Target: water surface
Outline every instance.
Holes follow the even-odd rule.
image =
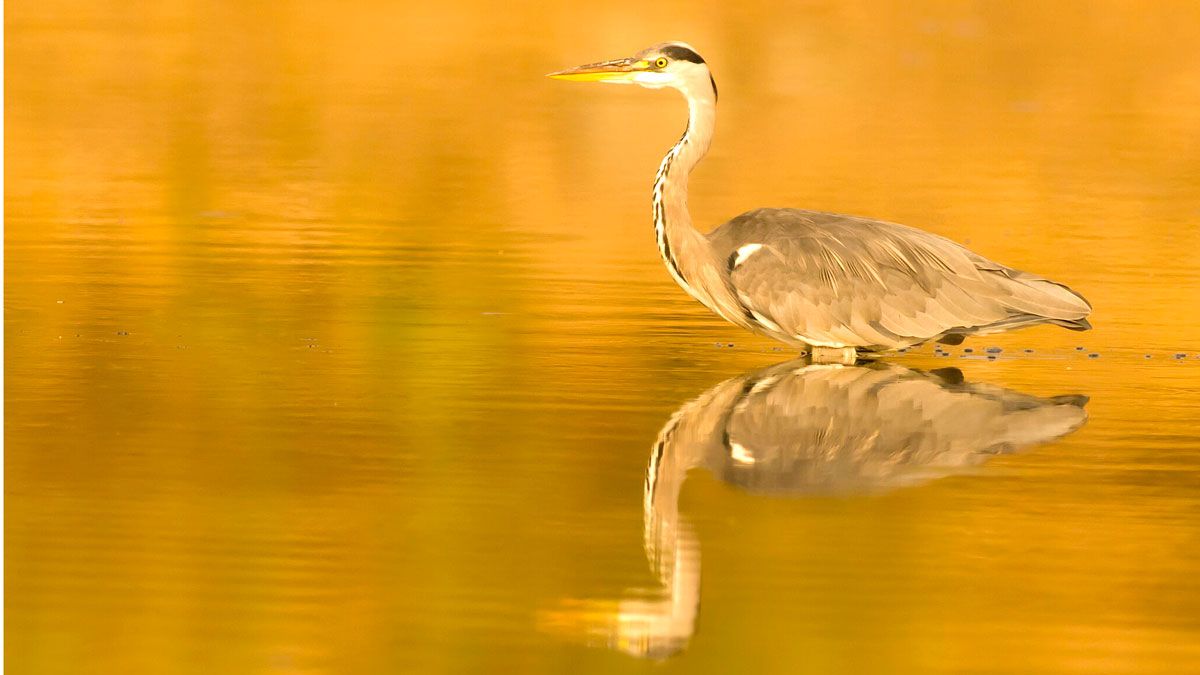
[[[10,2],[6,16],[5,342],[6,664],[15,672],[1029,672],[1187,672],[1200,667],[1200,133],[1200,9],[1192,5],[1079,4],[805,3],[785,12],[769,2],[710,9],[687,3],[571,8],[512,2],[503,15],[480,3],[372,5],[165,2],[154,6]],[[790,352],[720,322],[675,286],[657,258],[649,220],[649,186],[659,158],[684,126],[684,109],[673,93],[551,82],[540,74],[678,37],[694,43],[712,65],[722,95],[714,150],[692,179],[694,219],[710,226],[754,206],[798,206],[898,220],[951,237],[992,258],[1072,284],[1096,306],[1091,333],[1040,328],[892,357],[880,370],[805,371]],[[661,436],[711,402],[776,368],[781,377],[705,427],[735,429],[714,446]]]

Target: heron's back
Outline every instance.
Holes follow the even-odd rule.
[[[1078,330],[1090,327],[1085,318],[1091,310],[1086,300],[1062,284],[991,261],[946,238],[899,224],[831,213],[793,209],[758,209],[738,216],[707,235],[717,259],[725,265],[732,290],[750,314],[757,316],[763,332],[816,344],[893,348],[945,336],[993,332],[1047,321]]]

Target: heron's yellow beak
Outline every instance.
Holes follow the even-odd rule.
[[[616,82],[620,83],[633,82],[636,75],[640,72],[646,70],[649,64],[645,61],[631,58],[625,58],[596,63],[588,64],[548,74],[548,77],[565,80],[593,82]]]

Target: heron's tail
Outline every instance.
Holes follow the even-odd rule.
[[[989,324],[951,330],[940,338],[941,342],[956,344],[955,340],[960,342],[963,335],[983,335],[997,333],[1027,326],[1048,323],[1077,331],[1084,331],[1093,328],[1087,318],[1092,308],[1086,299],[1063,284],[1017,270],[993,264],[980,270],[992,273],[992,280],[999,299],[1010,313],[1005,317]]]
[[[1062,320],[1056,319],[1048,322],[1074,331],[1084,331],[1089,330],[1093,327],[1086,318],[1079,318],[1081,319],[1069,320]]]
[[[1005,296],[1002,301],[1015,315],[1008,320],[1017,319],[1023,315],[1027,318],[1035,318],[1074,330],[1087,330],[1092,327],[1086,318],[1092,311],[1090,303],[1081,295],[1063,284],[1032,274],[998,265],[980,270],[993,273],[998,286]]]

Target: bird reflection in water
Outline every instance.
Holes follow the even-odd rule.
[[[881,362],[851,366],[798,360],[779,364],[722,382],[681,408],[666,422],[653,448],[647,470],[644,497],[644,543],[647,560],[660,585],[654,589],[629,589],[622,598],[607,600],[569,600],[542,616],[543,628],[641,657],[663,658],[683,651],[693,634],[699,610],[700,554],[697,538],[678,510],[679,495],[689,469],[704,467],[721,480],[756,494],[786,495],[875,493],[966,472],[992,457],[1063,437],[1086,423],[1086,397],[1074,395],[1040,398],[988,384],[964,382],[961,372],[953,368],[924,372]]]

